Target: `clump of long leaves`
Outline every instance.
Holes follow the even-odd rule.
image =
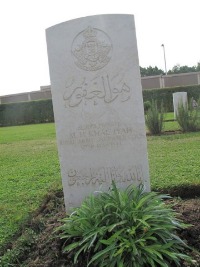
[[[161,104],[161,107],[160,112],[158,108],[157,102],[156,100],[152,100],[151,105],[146,113],[145,119],[146,125],[150,133],[154,135],[156,134],[160,134],[162,132],[164,124],[164,119],[163,104]]]
[[[178,106],[178,109],[176,113],[176,119],[183,132],[192,132],[200,130],[200,105],[199,107],[200,101],[198,101],[199,103],[197,107],[193,107],[192,102],[193,101],[191,101],[188,106],[187,106],[182,103],[181,102]]]
[[[172,209],[164,203],[163,198],[167,198],[167,195],[160,195],[154,192],[145,193],[142,187],[137,188],[133,186],[129,187],[124,191],[117,190],[115,183],[113,183],[110,192],[106,192],[100,193],[96,196],[92,195],[85,200],[80,208],[76,208],[72,214],[63,220],[63,224],[59,229],[61,232],[60,237],[66,241],[63,250],[65,252],[73,253],[75,266],[123,267],[150,267],[160,266],[164,267],[171,266],[180,266],[181,259],[190,260],[189,256],[185,255],[183,251],[186,245],[176,234],[176,229],[187,227],[182,222],[176,219],[176,215]]]

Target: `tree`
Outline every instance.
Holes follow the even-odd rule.
[[[164,71],[155,66],[155,67],[150,66],[146,68],[140,67],[141,78],[142,77],[148,76],[163,75],[164,73]]]
[[[183,73],[195,72],[197,71],[197,67],[195,66],[190,67],[186,65],[182,66],[179,65],[181,64],[179,64],[175,65],[172,69],[173,70],[170,70],[169,69],[168,74]],[[200,66],[199,67],[200,69]]]
[[[200,62],[197,63],[196,71],[199,72],[200,70]]]
[[[186,65],[182,66],[180,66],[180,64],[175,65],[172,69],[168,71],[168,74],[188,73],[191,72],[200,72],[200,62],[198,62],[196,66],[191,66],[191,67]],[[160,75],[164,75],[165,74],[163,70],[162,69],[158,69],[158,67],[156,66],[154,67],[150,66],[146,68],[140,67],[140,69],[141,77],[150,76]]]

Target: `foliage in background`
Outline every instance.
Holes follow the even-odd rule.
[[[200,130],[200,106],[199,108],[200,101],[198,101],[199,103],[197,107],[193,107],[193,104],[191,99],[188,106],[183,105],[183,103],[181,103],[178,105],[178,109],[176,113],[176,119],[181,128],[183,132],[189,132],[196,131]]]
[[[164,116],[162,104],[160,110],[158,108],[157,101],[152,100],[151,105],[151,106],[146,113],[145,118],[146,125],[149,131],[152,135],[160,134],[162,131],[164,124],[163,125],[164,117]]]
[[[191,66],[191,67],[186,65],[182,66],[180,66],[180,64],[175,65],[172,69],[173,70],[169,70],[168,73],[169,74],[183,73],[198,72],[200,71],[200,61],[199,63],[198,61],[197,66]]]
[[[163,101],[163,105],[165,112],[173,112],[174,108],[173,107],[173,93],[178,92],[187,92],[188,99],[194,98],[196,100],[200,98],[200,85],[195,85],[193,86],[185,86],[169,88],[153,89],[146,89],[142,91],[143,95],[143,98],[144,102],[149,101],[153,100],[152,99],[157,101],[158,106],[160,106]]]
[[[14,125],[31,124],[40,123],[53,122],[54,120],[54,115],[53,110],[52,101],[53,100],[50,99],[46,100],[33,101],[25,102],[13,103],[5,104],[1,104],[0,107],[0,126],[9,126]]]
[[[172,70],[168,70],[167,74],[185,73],[195,72],[199,72],[200,70],[200,62],[198,62],[196,66],[191,66],[191,67],[186,65],[182,66],[181,66],[178,64],[173,67]],[[153,66],[150,66],[146,68],[144,67],[140,67],[140,69],[141,77],[150,76],[163,75],[165,74],[163,70],[158,68],[157,66],[151,67]]]
[[[30,124],[52,122],[54,121],[53,107],[51,98],[47,100],[42,100],[36,101],[24,102],[5,104],[0,104],[0,126],[8,126]],[[144,103],[152,100],[152,99],[157,101],[158,106],[161,106],[163,100],[163,105],[166,112],[173,112],[173,93],[176,92],[183,92],[181,91],[187,92],[189,100],[193,97],[195,99],[199,99],[200,95],[200,85],[194,85],[196,86],[176,87],[172,88],[150,89],[143,90],[143,97]]]
[[[155,66],[155,67],[150,66],[146,68],[140,67],[140,71],[141,77],[150,76],[160,75],[162,74],[163,76],[164,72],[164,71]]]
[[[60,237],[66,241],[64,248],[64,252],[74,253],[74,264],[79,263],[80,266],[119,267],[123,267],[127,266],[132,267],[150,267],[160,266],[164,267],[171,266],[173,262],[176,266],[180,266],[180,261],[184,259],[190,258],[182,253],[185,248],[184,242],[175,234],[175,230],[187,227],[177,219],[172,209],[163,202],[163,199],[168,197],[165,195],[159,195],[154,192],[145,193],[142,186],[138,187],[132,186],[128,187],[125,191],[119,191],[113,181],[112,188],[108,193],[99,191],[97,196],[92,195],[83,202],[80,208],[76,208],[72,214],[63,220],[63,224],[59,229],[61,232]]]

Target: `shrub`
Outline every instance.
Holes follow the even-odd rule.
[[[200,130],[200,109],[199,104],[197,107],[193,107],[192,102],[192,100],[191,100],[188,107],[184,106],[182,102],[178,105],[178,109],[176,115],[176,119],[183,132],[191,132]],[[200,104],[200,101],[198,101],[199,102]]]
[[[151,102],[149,101],[145,101],[144,104],[144,109],[145,113],[149,110],[151,106]]]
[[[152,100],[151,106],[146,113],[145,119],[146,125],[150,133],[154,135],[155,134],[160,134],[163,128],[164,124],[163,125],[164,117],[163,112],[163,108],[161,105],[161,111],[159,112],[157,104],[157,101]]]
[[[200,85],[195,85],[193,86],[184,86],[167,88],[153,89],[146,89],[142,91],[143,95],[143,98],[144,102],[149,101],[153,100],[152,99],[157,101],[158,106],[160,106],[163,101],[163,106],[166,112],[173,112],[173,93],[178,92],[187,92],[187,95],[189,99],[193,97],[197,100],[200,96]]]
[[[172,262],[176,266],[180,266],[181,259],[190,260],[190,257],[182,253],[186,245],[175,233],[176,229],[187,227],[181,221],[177,220],[174,212],[171,207],[167,206],[162,199],[170,197],[166,195],[159,195],[155,192],[145,193],[142,186],[138,187],[131,186],[123,191],[118,190],[113,181],[111,190],[107,193],[102,191],[96,196],[92,195],[85,200],[80,208],[76,208],[72,214],[63,220],[63,224],[59,229],[61,232],[60,237],[65,240],[63,252],[74,253],[74,265],[79,266],[120,267],[137,267],[164,266],[162,267],[172,266]]]
[[[49,99],[47,100],[32,101],[26,102],[13,103],[5,104],[1,104],[0,107],[0,126],[9,126],[16,125],[31,124],[35,123],[52,122],[54,121],[54,117],[52,101],[53,100]]]

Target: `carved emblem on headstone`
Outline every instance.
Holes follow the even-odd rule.
[[[74,57],[75,61],[75,64],[80,68],[84,70],[91,71],[95,71],[100,69],[107,65],[111,58],[112,48],[111,40],[107,34],[101,30],[95,28],[89,27],[88,28],[81,32],[75,37],[73,42],[72,45],[72,53]]]

